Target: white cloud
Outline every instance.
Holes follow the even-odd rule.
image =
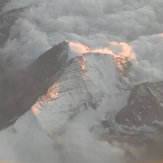
[[[4,10],[8,10],[14,8],[25,7],[29,7],[22,16],[15,24],[12,29],[11,34],[16,36],[7,41],[4,51],[8,54],[19,56],[19,60],[24,60],[28,63],[50,47],[64,40],[72,40],[79,41],[94,47],[101,46],[107,46],[108,41],[125,41],[132,44],[133,40],[137,44],[134,48],[138,56],[143,55],[147,57],[145,62],[147,67],[151,65],[146,53],[150,50],[150,53],[155,53],[155,59],[162,59],[160,51],[162,50],[161,45],[158,47],[157,43],[160,39],[152,42],[147,38],[155,34],[163,32],[163,21],[162,16],[163,2],[160,0],[154,2],[151,0],[141,0],[137,1],[123,0],[93,0],[89,1],[85,0],[64,0],[60,1],[54,0],[49,0],[45,1],[41,0],[28,0],[24,1],[18,0],[11,0],[11,2],[6,6]],[[142,46],[141,36],[145,36],[146,42],[144,46]],[[156,72],[159,66],[152,65]],[[148,72],[150,68],[148,68],[143,72]],[[162,72],[162,67],[158,70]],[[150,49],[148,47],[150,43]],[[157,53],[160,53],[159,57]]]

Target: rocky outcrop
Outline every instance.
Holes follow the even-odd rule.
[[[128,100],[128,105],[122,109],[120,110],[115,119],[120,124],[131,126],[136,125],[134,126],[148,125],[152,126],[157,124],[157,125],[161,124],[161,121],[163,121],[163,82],[158,82],[154,83],[146,82],[147,83],[140,84],[134,87]]]

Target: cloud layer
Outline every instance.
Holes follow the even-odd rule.
[[[96,135],[89,130],[97,121],[95,118],[95,111],[89,111],[84,113],[79,114],[74,120],[70,122],[65,126],[65,130],[64,134],[59,135],[51,136],[52,139],[50,139],[39,125],[39,123],[31,112],[29,112],[24,116],[18,120],[16,124],[12,127],[0,133],[0,159],[9,162],[15,162],[44,163],[46,162],[49,163],[100,163],[98,162],[105,163],[123,163],[124,159],[124,152],[123,150],[111,145],[106,141],[97,140]]]
[[[89,1],[85,0],[64,0],[60,1],[56,0],[49,0],[45,1],[41,0],[28,0],[24,1],[18,0],[12,0],[4,9],[4,11],[16,8],[25,7],[29,7],[16,22],[12,28],[11,32],[11,36],[2,52],[9,55],[14,55],[19,56],[18,60],[22,61],[25,60],[28,64],[42,53],[54,45],[64,40],[78,41],[93,47],[107,47],[110,41],[123,41],[132,45],[138,57],[141,61],[140,65],[136,65],[135,68],[138,67],[143,70],[143,74],[139,69],[134,73],[142,73],[141,76],[145,76],[140,80],[155,80],[162,79],[163,66],[160,62],[163,57],[161,53],[162,49],[162,43],[163,37],[156,34],[163,32],[163,20],[162,16],[163,2],[162,0],[141,0],[137,1],[123,0],[93,0]]]

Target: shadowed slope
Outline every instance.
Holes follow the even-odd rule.
[[[4,77],[0,82],[0,127],[1,129],[8,126],[12,124],[22,115],[31,108],[31,107],[37,100],[52,84],[58,77],[60,73],[64,68],[67,63],[66,62],[68,57],[67,52],[68,54],[68,47],[67,42],[65,42],[53,47],[53,48],[44,54],[42,55],[35,61],[26,69],[21,72],[16,74],[9,78],[10,77]]]

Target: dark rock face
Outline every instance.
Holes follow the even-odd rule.
[[[0,79],[0,129],[4,128],[12,124],[22,115],[31,108],[32,105],[36,102],[39,97],[47,91],[47,90],[60,75],[61,73],[69,62],[67,62],[68,56],[68,52],[69,48],[67,42],[65,42],[53,47],[53,48],[42,55],[27,68],[24,70],[11,76],[6,76]]]
[[[127,125],[130,126],[134,125],[136,126],[147,125],[151,126],[156,125],[157,122],[162,121],[163,121],[163,82],[159,82],[155,83],[145,82],[147,83],[140,84],[134,87],[128,100],[128,105],[121,110],[120,111],[117,115],[115,119],[119,124]]]

